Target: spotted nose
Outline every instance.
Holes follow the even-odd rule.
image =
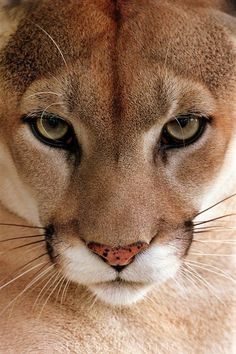
[[[144,242],[138,242],[127,246],[121,247],[122,246],[113,248],[109,246],[91,242],[93,243],[88,243],[88,248],[94,253],[98,255],[102,258],[110,265],[119,269],[119,267],[123,267],[131,263],[131,262],[137,254],[144,250],[148,248],[148,244]]]

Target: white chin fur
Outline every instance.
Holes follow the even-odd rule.
[[[88,285],[92,284],[97,283],[107,282],[115,280],[116,276],[116,271],[111,267],[101,260],[88,249],[85,245],[82,244],[77,246],[71,247],[64,252],[64,258],[63,271],[67,278],[76,283],[83,285]]]
[[[144,298],[147,293],[152,286],[131,285],[122,283],[118,283],[114,282],[115,283],[107,283],[102,284],[90,285],[89,288],[96,296],[100,300],[110,305],[115,306],[130,306]]]
[[[63,271],[67,278],[78,284],[85,285],[102,301],[114,306],[128,306],[142,299],[147,293],[153,284],[161,284],[175,276],[181,262],[175,252],[174,246],[164,245],[153,246],[141,254],[137,256],[133,263],[128,266],[119,274],[122,280],[120,283],[115,281],[118,274],[114,269],[101,260],[89,250],[84,244],[75,246],[71,247],[64,252]]]

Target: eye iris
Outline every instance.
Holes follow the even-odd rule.
[[[69,127],[67,123],[61,119],[54,117],[50,117],[46,118],[40,117],[42,118],[37,119],[36,124],[37,128],[41,135],[47,138],[48,139],[55,140],[59,140],[64,138],[62,137],[65,137],[69,130]]]
[[[183,141],[191,138],[199,131],[200,125],[200,120],[197,118],[180,118],[182,119],[177,119],[168,123],[166,126],[166,129],[169,135],[174,138],[174,139]]]

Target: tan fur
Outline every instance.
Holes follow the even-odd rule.
[[[236,104],[236,63],[234,3],[221,1],[142,0],[130,1],[81,1],[43,0],[26,2],[19,6],[2,7],[0,15],[4,27],[0,28],[0,142],[4,148],[0,153],[0,199],[4,207],[23,218],[33,225],[54,225],[57,233],[53,243],[55,254],[63,252],[55,261],[56,269],[79,286],[72,284],[62,305],[51,296],[38,320],[32,308],[39,290],[24,293],[21,302],[17,302],[8,319],[8,310],[1,315],[1,353],[48,353],[61,352],[82,353],[231,353],[233,344],[234,300],[233,282],[224,278],[222,272],[216,276],[217,268],[233,275],[233,244],[192,242],[192,234],[185,231],[185,223],[193,219],[198,212],[236,191],[235,174]],[[40,108],[59,115],[72,123],[82,149],[80,162],[76,155],[70,156],[60,150],[50,149],[35,139],[20,117]],[[169,120],[187,111],[196,111],[213,118],[203,137],[193,145],[161,155],[156,148],[163,125]],[[139,241],[150,243],[150,253],[145,253],[124,272],[124,284],[114,285],[113,273],[109,267],[89,253],[84,243],[95,242],[115,247],[128,245]],[[102,292],[127,294],[127,300],[152,285],[146,298],[128,308],[119,308],[94,300],[88,288],[102,298]],[[45,244],[27,255],[21,249],[1,258],[1,278],[45,250]],[[207,281],[172,273],[174,268],[186,259],[201,261],[213,271],[195,268]],[[27,274],[0,292],[0,312],[31,281]],[[232,199],[198,218],[201,220],[235,212],[236,203]],[[209,241],[233,239],[234,232],[213,232],[196,235],[196,239]],[[27,229],[19,230],[3,227],[0,232],[0,238],[5,239],[16,234],[25,236]],[[158,277],[154,270],[161,265],[162,251],[167,253],[162,282],[154,282]],[[0,222],[23,222],[2,209]],[[233,226],[233,219],[228,218],[223,225],[227,227]],[[10,246],[15,247],[23,242],[11,241]],[[196,256],[197,251],[210,255]],[[4,242],[0,250],[9,248]],[[76,264],[83,268],[79,274]],[[77,279],[84,272],[88,276]],[[42,261],[49,260],[46,254]]]

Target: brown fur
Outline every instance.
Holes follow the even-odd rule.
[[[193,219],[200,207],[200,202],[218,177],[235,135],[236,56],[235,39],[236,27],[233,2],[217,1],[166,1],[142,0],[130,1],[86,0],[80,1],[43,0],[25,1],[23,5],[3,8],[0,17],[8,30],[4,35],[0,33],[0,118],[1,122],[0,141],[7,150],[19,178],[37,207],[37,221],[46,226],[52,223],[56,228],[57,238],[53,245],[56,251],[61,252],[65,244],[80,246],[82,241],[99,243],[113,247],[124,246],[138,242],[147,242],[157,246],[178,240],[180,258],[187,254],[192,241],[192,233],[186,233],[186,222]],[[155,352],[184,353],[222,353],[230,347],[230,316],[217,299],[195,300],[194,290],[189,291],[193,299],[189,305],[170,283],[156,290],[151,296],[152,305],[147,301],[128,310],[115,310],[100,304],[94,306],[86,321],[85,316],[89,310],[87,290],[79,288],[79,296],[85,300],[78,305],[70,292],[61,313],[56,303],[48,305],[42,320],[36,324],[37,331],[30,339],[22,340],[21,325],[25,332],[28,325],[21,309],[17,308],[18,318],[14,331],[17,341],[12,340],[4,333],[5,342],[2,353],[19,345],[22,353],[29,347],[37,352],[55,350],[54,344],[42,347],[40,338],[45,337],[42,323],[51,319],[49,339],[56,327],[64,341],[69,340],[69,352],[108,352],[111,345],[115,352]],[[68,156],[65,152],[51,150],[27,137],[21,118],[36,109],[50,107],[51,111],[72,122],[82,148],[82,156]],[[160,154],[156,147],[162,127],[169,119],[190,111],[199,112],[212,118],[212,122],[201,141],[185,149]],[[0,199],[5,206],[32,222],[36,222],[2,196],[0,188]],[[79,320],[83,322],[83,329],[78,335],[74,308],[79,314]],[[233,296],[230,288],[228,294],[220,294],[229,307]],[[131,341],[126,351],[119,346],[123,336]],[[42,91],[52,91],[61,96],[41,95]],[[103,344],[96,344],[99,336],[107,337]],[[114,317],[114,325],[105,324],[107,318]],[[63,259],[57,261],[59,269],[65,267]],[[221,190],[214,196],[217,202],[222,194]],[[215,325],[212,329],[209,319],[212,315]],[[30,306],[33,296],[25,299]],[[233,184],[228,191],[236,190]],[[215,253],[214,245],[209,253]],[[150,342],[143,343],[148,336]],[[55,319],[59,312],[60,320]]]

